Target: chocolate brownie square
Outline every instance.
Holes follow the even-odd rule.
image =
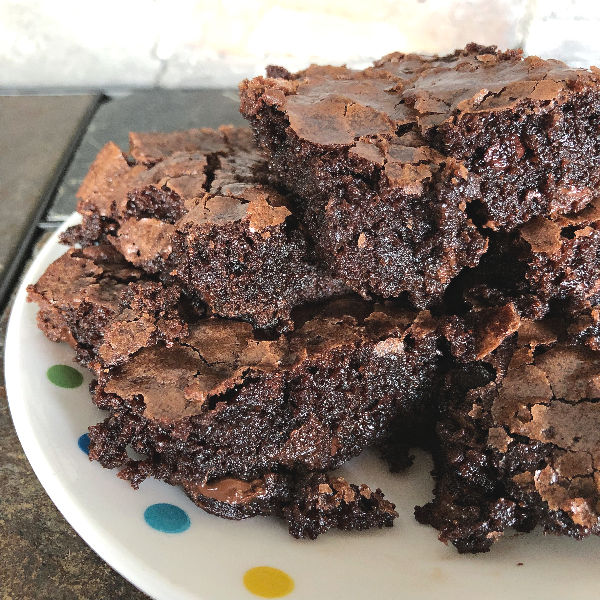
[[[35,284],[28,286],[28,301],[37,303],[40,309],[37,316],[38,326],[50,340],[67,342],[75,348],[77,359],[95,372],[117,365],[142,348],[162,341],[168,344],[187,335],[187,320],[194,311],[193,306],[185,301],[179,286],[162,284],[144,277],[142,271],[129,265],[111,245],[100,245],[80,249],[72,248],[51,264]]]
[[[173,483],[228,477],[250,480],[268,472],[329,470],[385,439],[392,425],[401,424],[406,434],[434,415],[435,400],[431,394],[437,377],[438,357],[436,326],[430,316],[354,302],[334,301],[318,307],[317,312],[289,333],[266,340],[243,321],[207,318],[190,325],[188,337],[167,347],[159,345],[142,349],[121,366],[99,376],[93,399],[99,407],[111,411],[105,422],[90,429],[90,456],[108,467],[125,467],[121,475],[136,485],[150,474]],[[132,462],[126,452],[129,445],[148,458]]]
[[[596,69],[574,69],[557,60],[543,60],[535,56],[524,57],[520,50],[499,51],[495,48],[471,44],[447,57],[430,60],[429,66],[402,88],[400,94],[404,103],[414,110],[420,132],[441,152],[464,162],[467,169],[481,177],[483,213],[490,227],[510,229],[534,216],[549,216],[581,210],[595,195],[600,176],[600,147],[597,134],[600,114],[600,78]],[[406,59],[396,54],[383,58],[375,67],[394,73]]]
[[[289,199],[265,183],[264,162],[255,149],[248,130],[223,127],[219,131],[177,132],[166,134],[131,134],[132,165],[114,144],[109,144],[101,151],[81,187],[79,210],[84,216],[83,224],[67,233],[65,241],[87,244],[102,240],[112,243],[130,263],[181,285],[189,294],[202,301],[217,315],[248,320],[257,328],[285,328],[291,325],[290,314],[295,306],[346,292],[344,285],[316,263],[301,227],[291,213]]]
[[[320,258],[353,289],[365,296],[397,297],[405,293],[417,307],[426,307],[439,302],[447,285],[464,267],[476,265],[487,243],[468,216],[468,204],[479,197],[479,181],[467,172],[462,164],[437,152],[407,122],[404,108],[388,89],[395,84],[387,74],[355,72],[348,69],[313,67],[291,80],[258,78],[242,85],[242,112],[252,123],[260,145],[268,151],[270,167],[278,180],[297,195],[298,213],[315,243]]]
[[[485,248],[486,231],[509,231],[535,217],[553,218],[582,210],[593,198],[600,178],[599,79],[595,70],[572,69],[558,61],[524,58],[520,51],[499,52],[494,48],[472,44],[446,57],[393,53],[364,70],[314,66],[293,75],[281,68],[269,69],[266,76],[241,83],[241,112],[250,120],[260,146],[267,151],[272,174],[301,199],[303,218],[321,253],[321,258],[355,290],[390,297],[405,292],[418,307],[437,303],[449,280],[466,268],[476,265]]]
[[[564,322],[556,321],[521,322],[518,332],[507,337],[495,350],[482,360],[459,364],[449,373],[438,426],[439,447],[435,457],[436,488],[432,502],[416,509],[417,520],[439,529],[441,540],[455,545],[460,552],[480,552],[488,550],[509,526],[519,531],[529,531],[539,525],[547,533],[563,534],[579,539],[600,532],[600,523],[597,456],[599,450],[600,398],[600,354],[588,347],[572,343]]]
[[[51,340],[68,342],[76,348],[79,359],[95,371],[94,402],[110,413],[104,422],[90,428],[90,457],[108,467],[121,466],[120,476],[136,487],[150,474],[182,487],[194,502],[208,512],[231,519],[270,514],[287,520],[292,536],[313,538],[330,528],[351,529],[391,526],[397,514],[381,492],[324,474],[386,436],[389,422],[402,418],[407,431],[425,414],[432,415],[430,393],[438,357],[435,329],[431,317],[352,300],[341,300],[307,308],[299,314],[296,332],[268,337],[255,332],[247,322],[203,316],[188,306],[178,286],[166,287],[130,265],[109,245],[72,249],[50,265],[37,283],[29,287],[29,300],[39,303],[38,325]],[[136,462],[127,456],[129,446],[147,457]]]

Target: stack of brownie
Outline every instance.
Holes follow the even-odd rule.
[[[28,291],[40,307],[38,322],[47,337],[72,344],[80,361],[94,371],[93,401],[109,413],[105,421],[90,428],[90,456],[137,487],[149,475],[180,486],[202,509],[231,519],[270,514],[287,519],[292,535],[313,538],[325,530],[390,526],[397,514],[381,493],[328,473],[368,447],[378,448],[394,469],[410,465],[409,447],[420,444],[434,453],[436,485],[432,502],[415,510],[418,521],[432,525],[462,552],[486,551],[508,526],[524,532],[537,527],[579,538],[600,532],[600,209],[600,73],[472,44],[446,57],[393,53],[364,70],[314,65],[294,75],[280,66],[241,84],[241,110],[252,129],[226,127],[166,133],[131,133],[128,154],[110,142],[102,149],[78,192],[82,223],[65,232],[63,240],[72,246]],[[129,448],[144,456],[130,459]]]

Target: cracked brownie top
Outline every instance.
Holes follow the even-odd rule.
[[[71,229],[62,237],[65,242],[89,245],[99,241],[111,243],[130,263],[164,279],[174,280],[192,296],[205,303],[212,312],[221,316],[244,319],[261,328],[285,328],[291,326],[291,310],[296,306],[345,292],[344,284],[316,263],[301,226],[292,215],[290,198],[268,185],[264,161],[253,144],[250,130],[225,126],[217,130],[195,130],[167,133],[131,133],[130,157],[126,156],[111,142],[101,150],[79,190],[79,211],[83,217],[82,224]]]
[[[417,519],[440,530],[440,539],[451,542],[462,552],[486,552],[508,527],[527,532],[539,524],[546,531],[580,538],[600,532],[600,403],[600,353],[573,341],[566,324],[555,318],[541,321],[520,321],[517,334],[506,328],[499,345],[481,361],[459,364],[448,376],[437,430],[440,446],[435,456],[437,475],[433,501],[416,510]]]
[[[143,349],[111,376],[103,387],[105,392],[131,398],[138,395],[144,398],[144,416],[168,423],[210,410],[208,398],[220,403],[220,397],[226,398],[228,392],[236,394],[246,383],[271,373],[288,373],[291,378],[297,369],[328,359],[331,354],[352,352],[363,347],[369,349],[375,360],[397,355],[404,357],[404,336],[435,336],[435,323],[427,321],[426,312],[418,319],[413,312],[381,307],[366,310],[371,313],[359,322],[356,317],[357,309],[364,311],[365,307],[359,302],[340,300],[323,305],[318,313],[288,335],[269,340],[261,339],[246,322],[215,318],[203,319],[189,326],[189,335],[168,347],[159,346]]]
[[[350,155],[357,154],[374,165],[383,166],[389,159],[388,142],[412,127],[437,151],[463,162],[468,169],[482,178],[482,221],[492,228],[513,227],[535,215],[565,213],[581,209],[593,196],[600,177],[600,149],[597,138],[599,76],[596,70],[573,69],[556,60],[543,60],[535,56],[525,57],[517,49],[499,53],[496,48],[470,44],[464,49],[443,57],[396,53],[388,55],[362,71],[339,67],[312,66],[295,74],[276,67],[267,71],[268,78],[259,77],[241,84],[241,110],[257,131],[262,144],[268,149],[270,134],[272,141],[293,136],[298,152],[303,144],[320,153],[343,149]],[[275,171],[283,169],[274,158]]]
[[[500,452],[506,453],[512,443],[524,438],[550,445],[550,452],[539,468],[512,475],[515,485],[537,492],[541,501],[546,502],[550,510],[563,512],[578,526],[585,528],[598,528],[600,521],[600,403],[600,354],[585,347],[575,347],[556,342],[556,338],[550,330],[531,325],[519,334],[519,345],[509,364],[507,372],[498,388],[490,408],[493,425],[488,432],[488,445]],[[478,411],[474,403],[473,411]]]
[[[76,349],[78,359],[96,372],[120,364],[141,348],[153,345],[160,340],[169,343],[188,334],[185,319],[196,311],[183,298],[179,285],[165,284],[146,278],[140,270],[131,266],[108,244],[80,249],[72,248],[51,264],[35,284],[28,286],[28,300],[38,303],[40,310],[37,317],[38,326],[51,340],[67,342]]]

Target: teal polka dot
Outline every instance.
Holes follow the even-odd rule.
[[[89,449],[90,441],[89,434],[85,433],[78,438],[78,445],[79,447],[84,453],[89,454]]]
[[[144,519],[149,526],[159,531],[167,533],[180,533],[186,530],[190,527],[190,520],[186,512],[180,508],[174,505],[166,503],[160,503],[149,506],[144,513]]]
[[[83,377],[81,373],[74,368],[67,365],[59,365],[52,365],[47,371],[47,377],[52,383],[60,387],[67,388],[75,388],[79,386],[83,383]]]

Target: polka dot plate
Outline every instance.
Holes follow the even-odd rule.
[[[36,306],[26,303],[25,285],[37,280],[49,263],[65,251],[54,235],[44,247],[25,276],[12,311],[6,344],[6,373],[8,397],[18,435],[35,472],[55,504],[83,539],[108,563],[148,595],[159,600],[250,600],[258,598],[287,598],[297,600],[380,598],[433,599],[520,599],[541,597],[590,599],[599,597],[600,540],[596,538],[580,542],[538,534],[505,536],[487,555],[463,556],[438,541],[435,530],[417,524],[412,515],[414,505],[426,502],[431,496],[430,460],[422,453],[407,474],[390,475],[376,457],[368,454],[352,461],[342,471],[350,480],[381,487],[400,512],[394,528],[357,533],[329,532],[315,541],[298,541],[289,536],[282,521],[260,518],[237,522],[223,520],[200,511],[179,489],[157,481],[145,481],[137,492],[112,472],[87,459],[87,428],[104,417],[91,403],[87,387],[91,376],[73,361],[73,352],[68,346],[49,342],[35,326]],[[77,222],[75,214],[67,224]]]

